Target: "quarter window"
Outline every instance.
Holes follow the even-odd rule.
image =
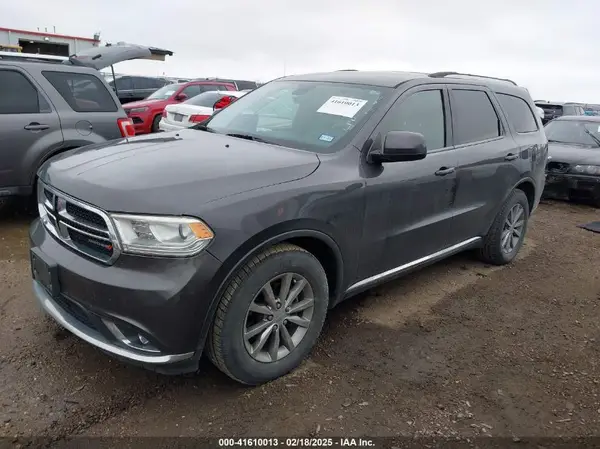
[[[81,73],[44,71],[43,75],[52,85],[75,112],[116,112],[118,109],[112,97],[102,81],[97,77],[93,75]]]
[[[446,146],[445,126],[445,113],[443,103],[442,90],[427,90],[414,93],[399,103],[396,103],[384,118],[382,128],[385,133],[392,131],[407,131],[420,133],[424,136],[428,150],[435,150]]]
[[[459,145],[487,140],[501,135],[501,123],[489,98],[486,92],[477,90],[468,90],[456,89],[452,91],[451,102],[455,145]]]
[[[511,95],[503,94],[497,94],[498,99],[507,116],[508,120],[518,133],[523,133],[534,132],[538,130],[537,122],[530,107],[525,100]]]

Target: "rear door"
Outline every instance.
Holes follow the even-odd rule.
[[[12,193],[7,188],[23,187],[31,185],[38,163],[44,156],[61,147],[63,143],[63,137],[59,118],[57,113],[40,87],[27,72],[14,66],[0,66],[0,135],[3,142],[0,146],[0,196]]]
[[[61,103],[61,122],[66,146],[80,146],[92,143],[97,143],[112,139],[122,138],[117,121],[119,117],[125,119],[126,115],[120,106],[115,101],[114,95],[110,93],[108,86],[100,79],[98,71],[71,71],[62,67],[49,67],[47,71],[43,70],[41,79],[46,83],[44,87],[48,92],[51,88],[55,93],[52,97],[55,101]]]
[[[380,123],[372,136],[383,136],[391,131],[408,131],[422,133],[427,145],[427,155],[423,160],[385,164],[366,177],[366,200],[365,227],[367,236],[363,242],[358,277],[362,279],[397,268],[450,247],[457,242],[454,221],[454,200],[456,189],[456,168],[458,164],[457,154],[451,146],[451,141],[447,94],[444,85],[437,84],[416,87],[402,94]]]
[[[522,163],[517,145],[509,130],[495,97],[487,88],[470,85],[450,85],[450,100],[454,143],[458,159],[457,180],[457,191],[455,203],[456,219],[456,227],[460,241],[485,234],[506,194],[512,186],[516,184],[520,178]]]

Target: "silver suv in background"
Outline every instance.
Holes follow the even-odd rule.
[[[3,143],[0,147],[0,201],[17,196],[29,196],[33,193],[37,171],[41,164],[54,155],[67,150],[83,146],[135,135],[132,122],[127,116],[114,92],[110,89],[99,70],[124,60],[152,57],[153,51],[166,52],[161,50],[127,44],[118,44],[112,46],[96,47],[64,60],[52,60],[16,54],[0,56],[0,138]]]

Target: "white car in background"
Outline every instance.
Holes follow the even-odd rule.
[[[207,91],[181,103],[168,105],[163,112],[159,127],[160,131],[176,131],[193,126],[207,119],[217,110],[227,106],[231,103],[247,93],[246,91]]]

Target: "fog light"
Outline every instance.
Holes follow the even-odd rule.
[[[149,343],[149,340],[142,335],[140,334],[138,334],[138,338],[141,344],[145,345]]]

